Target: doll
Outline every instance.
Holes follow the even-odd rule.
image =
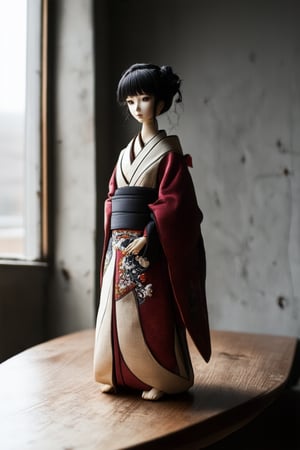
[[[142,392],[142,398],[146,400],[157,400],[165,394],[174,394],[186,391],[193,385],[194,376],[186,339],[186,329],[205,361],[209,360],[211,351],[205,289],[206,264],[204,247],[200,227],[203,216],[198,206],[192,180],[188,168],[192,158],[188,155],[184,156],[177,136],[167,136],[165,131],[159,130],[156,117],[169,110],[175,97],[181,102],[180,80],[170,66],[158,66],[150,64],[134,64],[124,73],[119,82],[117,92],[117,100],[128,107],[129,112],[141,125],[141,131],[121,152],[110,180],[108,197],[105,203],[105,233],[101,271],[101,294],[96,326],[94,361],[95,380],[101,383],[101,392],[116,392],[123,389],[134,389]]]

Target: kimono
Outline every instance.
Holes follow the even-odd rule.
[[[109,184],[109,193],[105,205],[105,233],[101,272],[101,293],[96,325],[94,359],[94,372],[96,381],[118,388],[128,388],[147,391],[153,387],[168,394],[183,392],[192,387],[194,378],[186,337],[187,330],[205,361],[209,360],[211,352],[210,338],[205,289],[206,265],[204,247],[200,227],[203,216],[198,206],[192,180],[188,169],[189,155],[184,156],[177,136],[168,136],[161,130],[143,147],[134,159],[133,153],[134,139],[121,152]],[[125,254],[124,249],[132,240],[141,236],[147,236],[147,244],[138,255]]]

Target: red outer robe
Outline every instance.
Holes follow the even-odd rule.
[[[157,230],[168,264],[170,278],[179,313],[184,324],[204,360],[208,362],[211,354],[211,346],[205,289],[206,267],[206,262],[204,246],[200,226],[203,216],[198,206],[194,188],[185,157],[177,153],[169,152],[163,159],[160,164],[158,176],[158,199],[148,206],[154,217]],[[109,184],[109,196],[105,203],[105,236],[101,269],[101,280],[102,278],[104,260],[110,235],[111,199],[116,188],[115,170]]]

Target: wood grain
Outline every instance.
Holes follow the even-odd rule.
[[[32,449],[45,450],[117,449],[124,448],[155,449],[164,448],[181,449],[199,449],[218,440],[246,423],[276,398],[286,381],[292,364],[296,345],[296,338],[217,331],[212,332],[213,355],[210,364],[204,363],[194,346],[190,343],[195,375],[195,385],[188,393],[165,398],[158,402],[147,402],[135,394],[110,395],[101,393],[98,384],[94,382],[92,372],[92,359],[94,336],[94,330],[87,330],[58,338],[32,348],[4,362],[0,367],[0,448],[22,450]]]

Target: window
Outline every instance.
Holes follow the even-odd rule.
[[[14,258],[34,260],[40,258],[41,250],[41,206],[41,162],[41,135],[40,131],[41,115],[41,0],[0,0],[0,58],[1,62],[0,81],[0,258]]]

